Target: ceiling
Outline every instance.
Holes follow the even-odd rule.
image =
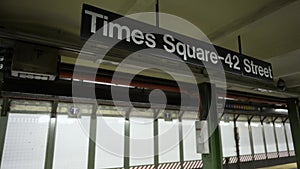
[[[237,36],[240,35],[242,42],[242,52],[247,55],[272,63],[275,81],[279,78],[285,80],[289,92],[300,93],[300,55],[300,16],[300,0],[255,0],[247,1],[233,0],[227,1],[205,0],[160,0],[159,5],[160,12],[172,14],[185,19],[193,24],[203,31],[213,43],[231,50],[237,51]],[[89,0],[74,0],[70,1],[62,0],[29,0],[25,1],[11,0],[2,0],[0,8],[0,27],[18,32],[32,33],[44,36],[49,36],[66,41],[79,38],[80,28],[82,3],[86,3],[101,8],[123,15],[126,15],[139,12],[154,12],[156,0],[101,0],[97,1]],[[183,34],[189,35],[187,31],[170,28]],[[155,21],[154,16],[145,22],[154,24]]]

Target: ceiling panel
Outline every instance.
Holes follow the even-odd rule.
[[[242,45],[243,53],[257,58],[265,60],[274,57],[290,52],[294,50],[299,49],[300,45],[300,24],[299,20],[300,16],[300,1],[290,4],[275,12],[256,21],[251,24],[240,29],[235,32],[230,36],[226,38],[224,38],[223,42],[219,44],[224,47],[234,49],[237,45],[236,39],[237,35],[241,35],[242,39]]]

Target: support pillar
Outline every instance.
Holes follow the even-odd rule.
[[[264,147],[266,159],[268,159],[268,152],[267,147],[265,134],[264,125],[264,121],[266,117],[265,116],[262,120],[261,118],[261,127],[263,138]]]
[[[288,141],[287,131],[285,130],[287,130],[286,127],[286,121],[283,121],[284,133],[286,145],[288,154],[289,157],[290,155],[290,151]]]
[[[130,118],[129,120],[130,112],[132,110],[128,110],[126,113],[125,121],[124,134],[124,138],[125,136],[124,141],[124,169],[129,169],[130,167]]]
[[[293,138],[294,147],[295,151],[297,164],[298,168],[300,167],[300,137],[299,133],[300,127],[300,123],[298,103],[298,99],[289,99],[287,100],[288,110],[288,115],[290,120],[291,130]]]
[[[248,130],[250,141],[251,151],[252,161],[255,161],[254,153],[255,154],[254,148],[253,133],[252,132],[251,121],[253,117],[253,116],[249,119],[248,120]]]
[[[94,107],[93,108],[90,120],[90,126],[89,137],[88,154],[88,169],[94,169],[95,167],[95,160],[96,142],[97,124],[97,113],[98,105],[96,104],[92,106]]]
[[[202,119],[200,120],[207,120],[208,122],[209,143],[210,153],[208,154],[204,154],[202,155],[203,165],[203,169],[223,169],[222,150],[220,132],[219,125],[219,121],[217,109],[216,88],[214,84],[206,83],[204,83],[199,85],[199,89],[201,98],[202,115]]]
[[[49,123],[48,135],[47,140],[46,154],[45,159],[45,164],[44,168],[47,169],[52,169],[53,167],[54,150],[55,146],[55,140],[56,132],[57,120],[56,115],[57,115],[56,111],[57,111],[58,102],[56,101],[54,101],[52,105],[51,116]]]
[[[235,116],[237,115],[234,115],[234,136],[236,148],[237,160],[237,164],[236,162],[237,169],[240,169],[240,155],[239,140],[240,140],[239,135],[239,130],[236,123],[238,119],[239,115]]]
[[[184,161],[184,151],[183,140],[183,136],[182,121],[182,114],[184,114],[180,112],[179,115],[179,119],[178,117],[179,123],[179,147],[180,159],[180,163],[181,169],[185,168],[183,167]]]
[[[9,99],[7,98],[3,98],[2,109],[1,108],[0,123],[0,168],[1,168],[3,152],[4,148],[5,140],[6,131],[8,122],[8,115],[9,103]]]
[[[275,141],[277,155],[278,159],[279,157],[279,151],[278,140],[276,131],[275,120],[277,119],[273,120],[272,125],[273,123],[273,129]]]
[[[153,128],[154,132],[153,130],[154,138],[154,163],[155,169],[158,169],[159,163],[159,147],[158,132],[158,118],[159,110],[154,110],[154,114],[153,118],[154,118]]]

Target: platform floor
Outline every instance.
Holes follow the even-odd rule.
[[[296,163],[290,163],[288,164],[287,164],[275,166],[263,168],[256,168],[259,169],[297,169],[297,167]]]

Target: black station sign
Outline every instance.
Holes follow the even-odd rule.
[[[266,81],[273,81],[272,64],[247,56],[243,55],[233,51],[198,40],[186,36],[135,20],[98,8],[83,3],[82,13],[81,30],[81,37],[87,39],[97,31],[101,29],[100,35],[102,40],[116,39],[121,40],[119,47],[128,50],[133,50],[138,51],[139,49],[152,48],[157,48],[162,49],[167,52],[178,56],[188,64],[190,64],[202,67],[213,66],[222,63],[225,72]],[[121,21],[117,19],[122,18]]]

